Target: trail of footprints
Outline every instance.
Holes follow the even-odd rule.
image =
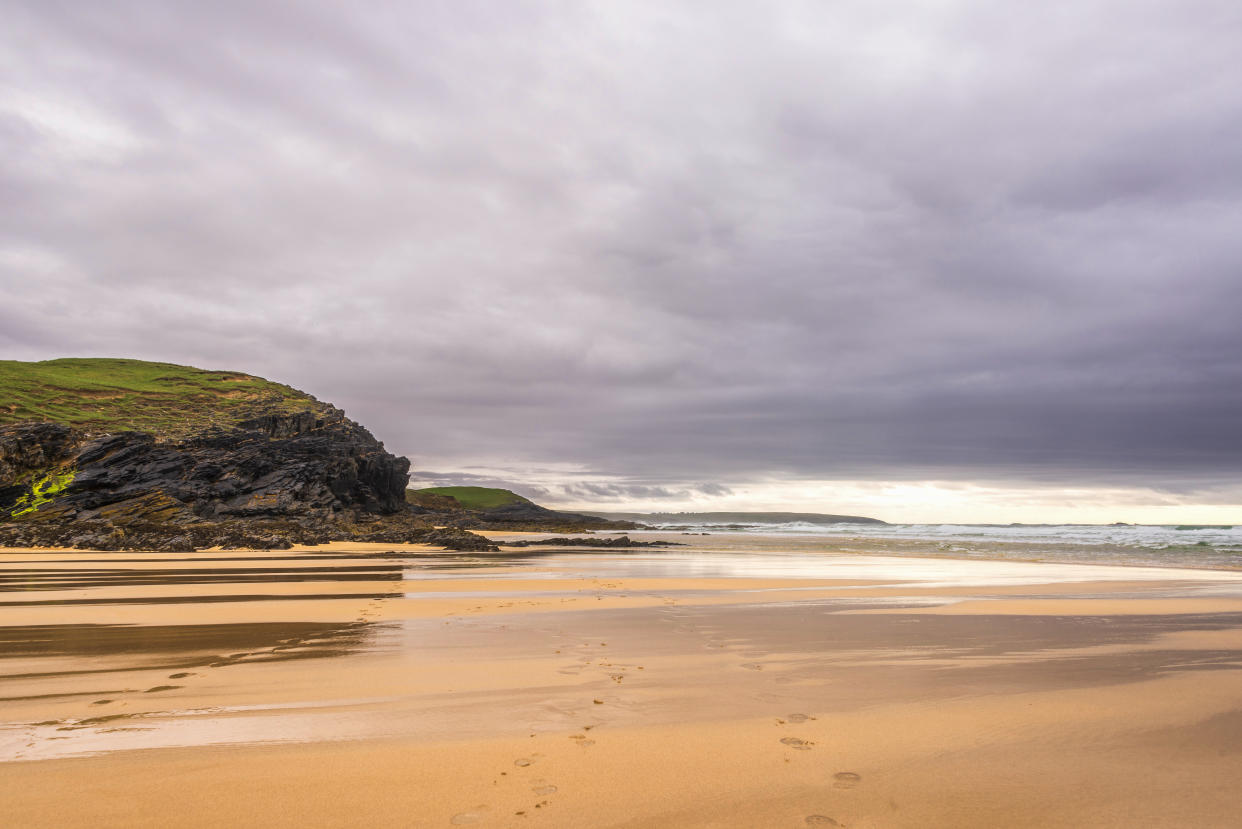
[[[558,787],[542,777],[534,777],[518,782],[522,787],[527,788],[536,799],[531,805],[513,812],[513,817],[523,817],[550,806],[553,802],[547,798],[558,792]],[[468,825],[483,822],[491,810],[489,804],[478,804],[469,810],[454,814],[448,822],[452,825]],[[535,753],[529,756],[516,759],[513,764],[517,769],[526,769],[535,764],[543,755]],[[500,783],[499,777],[510,777],[509,771],[501,771],[493,782],[497,787]]]
[[[851,789],[858,785],[862,779],[858,773],[847,771],[842,771],[832,774],[833,787],[839,789]],[[810,751],[815,746],[815,742],[792,736],[788,736],[779,739],[781,744],[795,750],[804,751]],[[813,814],[806,816],[804,823],[809,826],[845,826],[834,818],[821,814]],[[799,724],[815,720],[815,717],[802,713],[792,713],[776,720],[777,726],[783,726],[787,724]]]
[[[576,641],[571,646],[567,633],[553,630],[554,643],[560,645],[553,652],[558,655],[568,650],[579,654],[573,662],[558,669],[558,673],[575,676],[592,667],[604,669],[603,673],[616,685],[621,685],[631,670],[642,671],[645,666],[620,664],[605,656],[606,642]],[[661,612],[676,622],[678,630],[701,636],[707,648],[724,649],[728,647],[727,643],[689,620],[689,614],[677,607],[676,600],[667,597]],[[533,778],[525,781],[536,800],[531,806],[513,811],[512,816],[522,818],[553,805],[547,798],[557,793],[558,787],[542,778]],[[490,812],[488,804],[479,804],[468,810],[454,814],[448,822],[452,825],[469,825],[485,822]],[[840,789],[853,788],[861,782],[861,775],[843,770],[833,775],[833,787]],[[595,725],[582,725],[579,733],[569,734],[568,738],[583,749],[595,745],[595,740],[588,735]],[[813,741],[794,736],[779,738],[781,744],[792,750],[809,751],[816,745]],[[846,826],[832,817],[818,813],[805,816],[804,823],[808,826]],[[776,725],[801,724],[817,719],[807,714],[795,712],[777,719]],[[536,763],[540,754],[515,759],[514,766],[519,769],[529,768]],[[762,672],[763,665],[756,663],[744,663],[740,668]],[[591,706],[605,705],[607,701],[592,696]],[[574,716],[581,712],[572,708],[562,710],[566,716]],[[498,777],[508,777],[508,771],[501,771]]]
[[[703,639],[706,647],[710,649],[726,649],[729,645],[709,630],[705,630],[693,622],[690,614],[678,607],[675,599],[665,598],[662,612],[676,622],[675,630],[696,635]],[[832,784],[835,789],[852,789],[862,781],[861,775],[847,770],[833,773]],[[789,749],[799,751],[812,751],[816,745],[814,741],[795,736],[779,737],[779,743]],[[813,814],[805,816],[804,823],[808,826],[846,826],[834,818],[823,814]],[[805,713],[792,713],[776,720],[776,725],[801,724],[817,719]],[[739,665],[740,669],[756,672],[764,671],[764,665],[758,662],[746,662]],[[792,680],[788,677],[778,677],[774,680],[779,684],[786,684]]]
[[[621,686],[631,671],[644,671],[646,666],[626,664],[613,660],[608,654],[606,641],[584,641],[573,639],[564,630],[550,630],[555,655],[577,655],[572,662],[557,669],[560,674],[578,676],[588,669],[595,669],[615,685]],[[554,804],[551,797],[558,792],[558,786],[541,777],[533,777],[522,782],[534,797],[534,802],[513,812],[512,817],[520,818],[531,817]],[[488,804],[479,804],[469,809],[455,814],[449,820],[450,825],[470,825],[485,822],[490,812]],[[579,717],[588,710],[597,710],[595,706],[605,706],[609,702],[593,695],[588,701],[584,700],[578,707],[556,709],[566,717]],[[578,732],[568,735],[568,739],[582,749],[588,749],[597,743],[589,734],[596,724],[579,725]],[[528,756],[515,759],[512,764],[518,769],[528,769],[541,759],[542,755],[533,753]],[[509,771],[501,771],[493,784],[499,785],[500,778],[510,777]]]
[[[558,787],[544,778],[539,777],[522,781],[522,785],[528,788],[537,800],[529,807],[512,812],[513,817],[525,817],[550,806],[553,802],[547,798],[558,793]],[[491,808],[486,804],[478,804],[469,810],[454,814],[448,822],[452,825],[470,825],[485,822]],[[853,772],[843,771],[833,774],[833,786],[839,789],[851,789],[861,782],[861,776]],[[808,826],[827,826],[846,827],[841,823],[827,815],[817,813],[805,816],[804,823]],[[530,756],[517,758],[512,762],[516,769],[529,769],[543,756],[533,752]],[[796,749],[809,750],[815,743],[794,737],[781,738],[780,743]],[[777,722],[782,725],[788,722],[805,722],[816,718],[803,714],[792,714]],[[569,736],[580,745],[594,744],[583,733]],[[499,777],[509,777],[508,771],[501,771],[492,784],[499,785]],[[584,731],[589,731],[593,726],[584,726]]]

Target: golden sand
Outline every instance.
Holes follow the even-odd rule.
[[[160,554],[4,551],[0,557],[0,797],[6,826],[60,826],[935,827],[1236,827],[1242,808],[1242,574],[1223,572],[860,556],[795,544],[747,540],[697,539],[687,550],[537,554],[441,554],[417,546],[348,545],[273,553]]]

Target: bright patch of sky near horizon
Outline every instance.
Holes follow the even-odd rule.
[[[1182,524],[1231,525],[1239,522],[1242,488],[1219,485],[1185,492],[1172,492],[1149,486],[1035,485],[980,481],[907,481],[755,480],[733,487],[686,484],[635,484],[631,479],[607,479],[563,468],[535,470],[525,468],[517,485],[513,470],[473,468],[467,473],[414,473],[411,486],[420,487],[451,483],[512,488],[538,502],[570,510],[637,512],[699,512],[722,511],[816,512],[874,517],[896,524],[1046,523],[1051,524]]]
[[[4,357],[127,356],[241,370],[289,383],[338,404],[440,484],[497,479],[564,505],[635,509],[778,508],[873,514],[891,520],[1226,522],[1242,519],[1242,142],[1242,5],[1224,0],[1059,0],[1038,4],[943,0],[890,7],[867,2],[510,3],[43,2],[12,0],[0,36],[0,347]]]

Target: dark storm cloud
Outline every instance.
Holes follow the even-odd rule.
[[[559,463],[582,499],[713,492],[684,482],[787,478],[949,478],[1185,486],[1237,477],[1242,399],[1242,90],[1242,6],[1228,2],[1097,2],[908,4],[898,12],[876,3],[361,3],[7,3],[0,53],[0,281],[0,339],[8,356],[126,355],[251,371],[288,382],[340,405],[419,466],[532,468]]]

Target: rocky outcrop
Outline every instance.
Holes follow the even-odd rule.
[[[242,517],[288,517],[330,514],[347,509],[371,513],[394,513],[403,509],[409,461],[389,454],[369,432],[332,408],[322,417],[314,413],[274,414],[244,422],[229,430],[215,430],[183,440],[160,442],[151,434],[130,431],[94,438],[56,424],[0,427],[0,445],[21,449],[4,451],[12,471],[10,481],[25,472],[57,466],[73,471],[73,479],[52,503],[39,511],[44,518],[78,519],[159,518],[166,521]]]
[[[159,440],[152,434],[133,431],[97,436],[56,423],[32,423],[0,426],[0,520],[0,544],[11,546],[68,546],[104,549],[196,549],[208,546],[281,548],[340,539],[441,544],[457,549],[496,549],[486,540],[460,529],[440,530],[411,512],[405,501],[409,461],[392,455],[367,430],[333,407],[322,405],[316,411],[264,413],[228,429],[214,429],[177,440]],[[55,479],[54,493],[43,484]]]
[[[4,516],[24,496],[28,496],[30,488],[28,479],[38,471],[58,466],[68,457],[75,443],[74,431],[58,424],[48,423],[28,423],[14,426],[0,427],[0,517]]]
[[[281,550],[295,546],[313,546],[341,540],[374,543],[421,543],[458,551],[497,551],[498,547],[486,538],[462,529],[430,527],[405,515],[379,516],[363,523],[343,521],[317,520],[232,519],[184,524],[164,521],[86,519],[73,521],[25,520],[0,523],[0,547],[22,548],[63,547],[108,551],[131,550],[169,552],[188,552],[207,548]]]
[[[31,472],[53,466],[66,458],[76,441],[74,431],[60,424],[35,422],[9,426],[0,426],[0,483],[15,481]]]

